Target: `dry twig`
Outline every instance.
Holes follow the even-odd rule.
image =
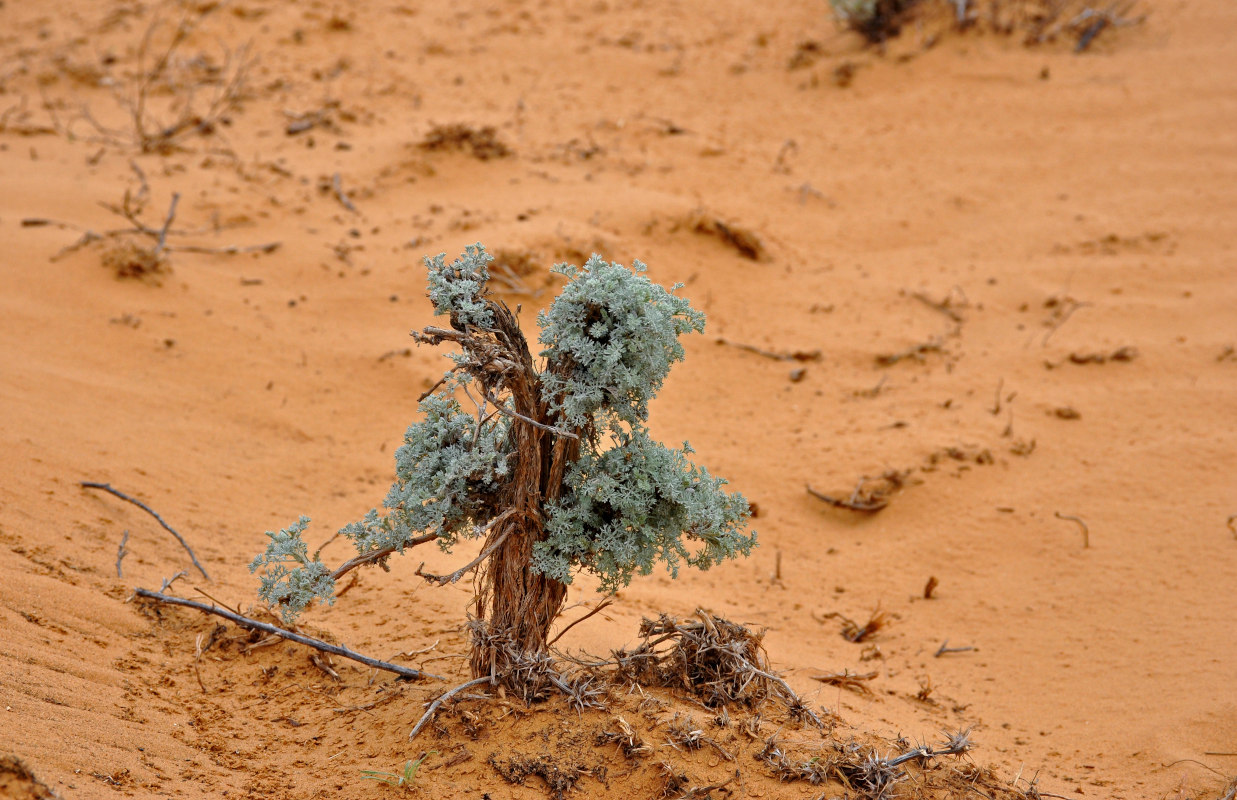
[[[118,548],[116,560],[116,568],[118,578],[123,578],[121,562],[128,552],[126,545],[130,535],[130,531],[126,529],[123,534],[122,539]]]
[[[938,649],[934,654],[934,657],[939,658],[947,654],[975,651],[977,649],[973,646],[952,647],[948,647],[948,640],[944,640]]]
[[[551,646],[569,630],[576,625],[583,622],[606,608],[613,603],[614,598],[613,594],[603,600],[588,613],[565,626],[561,631],[548,641],[547,646]]]
[[[343,188],[341,174],[337,172],[331,177],[331,186],[336,198],[343,207],[354,214],[360,213]]]
[[[1066,515],[1062,514],[1058,511],[1054,511],[1054,516],[1059,519],[1074,522],[1079,525],[1083,535],[1084,544],[1084,548],[1089,548],[1089,529],[1085,522],[1079,517],[1072,515]]]
[[[926,342],[918,343],[898,352],[886,354],[879,354],[874,358],[878,366],[891,366],[901,361],[909,358],[919,362],[924,362],[926,353],[938,353],[943,351],[943,342],[938,338],[934,337]]]
[[[840,673],[829,673],[813,677],[814,680],[830,685],[841,687],[860,694],[874,694],[866,682],[878,677],[878,671],[873,671],[862,674],[851,673],[847,669]]]
[[[732,341],[719,336],[715,341],[720,345],[726,345],[775,360],[804,362],[817,361],[821,359],[822,353],[819,349],[810,351],[799,350],[787,351],[769,351],[748,344]]]
[[[209,575],[198,560],[192,549],[184,538],[178,532],[165,522],[161,516],[144,503],[126,494],[115,489],[106,483],[84,481],[78,484],[84,488],[100,489],[108,492],[139,507],[155,518],[159,524],[176,538],[189,555],[193,564],[201,573],[205,579],[210,580]],[[119,573],[119,565],[120,557],[118,556],[117,565]]]
[[[418,679],[429,678],[444,680],[442,676],[435,675],[368,657],[341,645],[335,645],[274,626],[213,605],[209,606],[204,604],[163,593],[171,582],[166,582],[164,587],[158,593],[141,588],[134,589],[137,596],[158,602],[184,606],[222,617],[242,626],[270,634],[329,653],[353,660],[374,668],[388,671],[409,679]]]

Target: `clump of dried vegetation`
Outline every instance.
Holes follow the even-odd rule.
[[[492,126],[475,127],[465,124],[457,123],[432,127],[420,144],[421,149],[428,151],[462,152],[482,161],[508,157],[513,154],[510,148],[499,138],[496,128]]]
[[[613,667],[613,677],[620,681],[640,686],[684,689],[712,709],[739,704],[751,708],[770,700],[783,704],[793,719],[819,727],[823,726],[821,719],[772,669],[762,642],[764,634],[699,609],[695,619],[681,621],[664,614],[656,620],[645,619],[640,626],[641,642],[632,648],[615,651],[612,660],[599,663]]]
[[[107,124],[97,119],[86,105],[79,114],[93,129],[93,135],[87,138],[110,146],[131,147],[142,153],[168,154],[182,148],[184,140],[192,136],[213,136],[231,123],[231,115],[239,111],[249,92],[248,80],[255,63],[248,45],[216,55],[203,51],[188,57],[183,51],[195,41],[198,28],[218,5],[205,3],[197,9],[183,8],[177,21],[169,24],[157,11],[137,45],[132,67],[127,73],[107,76],[114,101],[127,119],[124,125]]]
[[[1020,36],[1028,47],[1062,41],[1071,42],[1075,52],[1084,52],[1103,31],[1140,24],[1146,16],[1138,11],[1138,0],[829,0],[835,13],[844,25],[860,34],[870,43],[879,44],[897,36],[908,23],[943,17],[956,30],[977,29],[1010,36]]]

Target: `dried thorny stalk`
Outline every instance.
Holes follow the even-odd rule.
[[[640,736],[622,716],[615,716],[612,721],[614,730],[607,730],[598,734],[596,742],[600,745],[613,743],[618,745],[620,750],[626,758],[636,760],[643,756],[651,754],[654,750],[650,745],[646,744]]]
[[[775,736],[767,739],[764,747],[755,757],[766,764],[781,781],[788,782],[805,781],[815,786],[834,780],[859,793],[860,797],[882,800],[891,796],[891,790],[897,784],[910,778],[903,765],[911,762],[925,768],[933,759],[948,755],[958,756],[966,753],[972,746],[967,729],[946,735],[946,741],[935,747],[920,745],[891,758],[882,757],[872,750],[863,748],[854,742],[832,742],[827,750],[810,758],[794,758]]]
[[[596,669],[612,666],[614,678],[636,685],[681,688],[700,698],[709,708],[738,704],[754,707],[768,698],[784,703],[790,714],[807,724],[822,728],[823,722],[771,668],[762,644],[763,633],[697,609],[696,619],[680,621],[663,613],[657,620],[643,619],[640,629],[641,643],[630,649],[615,651],[612,659],[592,662],[577,661],[580,665]]]
[[[661,797],[666,798],[679,797],[689,788],[690,780],[686,774],[678,771],[670,762],[663,761],[658,764],[659,773],[663,783]]]
[[[667,727],[667,743],[676,750],[681,747],[689,751],[701,749],[706,744],[710,746],[727,761],[733,761],[735,757],[713,739],[705,735],[704,729],[699,726],[691,715],[684,715],[677,712]]]

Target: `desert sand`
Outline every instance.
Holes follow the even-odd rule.
[[[1237,769],[1237,169],[1237,6],[1223,0],[1146,2],[1143,24],[1105,32],[1079,55],[1065,41],[1026,47],[1019,36],[911,25],[881,50],[840,29],[825,2],[285,3],[248,0],[179,4],[0,1],[0,757],[15,757],[0,771],[3,796],[349,798],[396,795],[360,770],[390,771],[432,749],[413,790],[427,797],[547,797],[542,777],[509,786],[490,763],[520,749],[535,726],[594,731],[610,723],[604,712],[462,706],[412,744],[406,733],[444,683],[405,683],[336,658],[333,679],[302,648],[283,643],[244,652],[248,635],[201,613],[131,602],[132,591],[190,569],[173,587],[184,596],[254,608],[257,582],[246,567],[272,531],[308,514],[315,544],[383,499],[404,428],[446,363],[439,351],[413,347],[407,331],[432,322],[420,258],[481,241],[499,258],[502,293],[530,331],[555,290],[551,263],[638,259],[709,315],[652,409],[652,430],[667,443],[690,440],[699,461],[757,504],[755,555],[708,571],[637,578],[605,612],[572,629],[558,644],[602,654],[634,641],[640,618],[705,610],[763,629],[770,660],[796,690],[861,736],[919,741],[971,726],[972,759],[1016,791],[1110,798],[1218,797]],[[451,556],[425,549],[365,574],[336,605],[307,612],[301,627],[370,654],[462,679],[469,583],[430,587],[413,571],[452,569],[476,554],[466,546]],[[672,749],[651,733],[656,754],[639,766],[600,746],[567,796],[645,797],[663,760],[701,784],[737,765],[744,778],[712,796],[819,797],[823,788],[777,781],[760,761]],[[211,581],[149,514],[78,482],[100,480],[147,503],[192,544]],[[831,506],[806,490],[846,500],[859,483],[888,502],[875,514]],[[889,623],[860,644],[844,639],[839,614],[862,623],[878,608]],[[866,694],[813,680],[843,670],[868,675]],[[134,246],[150,251],[178,194],[158,259],[134,262]],[[156,235],[120,236],[126,193],[133,216]],[[163,52],[171,55],[135,113],[140,86]],[[597,602],[592,584],[578,580],[569,602]],[[330,564],[350,555],[340,539],[322,551]],[[171,33],[182,19],[193,28],[169,51]],[[465,710],[486,722],[470,740]]]

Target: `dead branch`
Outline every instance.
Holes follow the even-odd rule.
[[[251,245],[229,245],[217,247],[187,244],[168,244],[168,237],[200,235],[208,230],[176,230],[171,227],[180,197],[179,193],[174,193],[164,222],[160,228],[153,228],[142,221],[139,215],[144,211],[148,198],[148,189],[144,175],[135,163],[130,162],[142,185],[136,194],[126,190],[120,204],[101,203],[104,208],[126,220],[131,227],[112,229],[99,232],[66,222],[44,218],[23,218],[20,223],[22,227],[57,227],[61,229],[81,232],[81,236],[51,257],[53,262],[94,242],[137,235],[155,240],[153,249],[146,251],[151,262],[162,263],[165,254],[176,252],[229,255],[256,253],[269,254],[281,247],[282,243],[277,241]]]
[[[547,646],[551,646],[569,630],[576,625],[584,621],[598,613],[613,603],[614,599],[613,594],[603,600],[595,607],[585,615],[567,625],[557,634],[547,642]]]
[[[235,245],[216,247],[209,247],[194,245],[179,245],[167,247],[167,252],[186,252],[202,254],[236,255],[241,254],[257,253],[268,254],[273,252],[283,245],[281,241],[276,241],[260,244],[243,246]]]
[[[886,508],[893,494],[905,485],[909,471],[889,470],[874,479],[865,477],[860,479],[849,498],[837,497],[820,492],[807,485],[807,492],[818,499],[834,507],[861,513],[874,513]]]
[[[176,53],[196,29],[204,14],[193,20],[187,11],[175,26],[165,48],[148,68],[147,61],[155,36],[163,26],[163,20],[156,15],[143,35],[137,49],[137,73],[133,82],[118,84],[113,91],[114,101],[129,115],[129,128],[125,130],[108,127],[97,120],[86,106],[81,109],[81,116],[97,133],[96,141],[115,146],[134,146],[144,153],[168,153],[177,148],[179,139],[190,133],[216,134],[230,113],[240,107],[249,73],[254,61],[250,57],[248,44],[235,51],[225,50],[222,66],[214,67],[205,56],[195,59],[176,59]],[[169,108],[176,113],[171,123],[160,120],[151,109],[151,97],[162,83],[176,90]],[[217,87],[199,114],[197,99],[199,87],[211,84]],[[179,74],[187,68],[199,67],[206,62],[207,76]]]
[[[330,663],[322,659],[315,653],[310,653],[310,660],[320,671],[337,681],[342,680],[339,674],[335,671]]]
[[[578,435],[564,429],[542,423],[509,408],[497,399],[491,394],[487,394],[485,398],[495,405],[496,410],[503,414],[527,423],[539,429],[572,439],[579,439]]]
[[[167,214],[163,225],[157,233],[156,238],[157,239],[154,251],[156,257],[160,256],[166,247],[166,241],[169,229],[174,219],[180,198],[180,193],[173,193]]]
[[[810,351],[799,350],[778,352],[765,350],[748,344],[732,341],[719,336],[715,341],[720,345],[725,345],[756,354],[766,358],[783,361],[793,361],[804,362],[817,361],[822,358],[822,353],[819,349]]]
[[[944,640],[938,649],[934,654],[934,657],[939,658],[947,654],[976,651],[975,646],[948,647],[948,640]]]
[[[510,531],[509,527],[492,542],[475,558],[467,564],[448,575],[441,576],[423,572],[424,561],[418,568],[414,574],[424,578],[429,582],[436,583],[441,586],[450,583],[456,583],[467,573],[478,566],[495,551],[505,541]],[[517,509],[511,508],[489,521],[485,527],[475,532],[478,539],[498,524],[513,515]]]
[[[134,590],[137,596],[163,603],[185,606],[222,617],[244,627],[265,632],[318,650],[350,659],[374,668],[394,673],[405,678],[417,680],[427,678],[445,680],[442,676],[435,675],[368,657],[341,645],[335,645],[290,631],[214,606],[158,592],[138,588]]]
[[[167,591],[176,580],[187,577],[188,573],[184,570],[180,570],[169,578],[164,578],[161,583],[161,587],[159,591],[162,593]]]
[[[963,318],[958,312],[954,310],[952,302],[953,295],[952,290],[942,301],[935,301],[922,292],[914,292],[911,297],[921,302],[930,308],[938,312],[943,314],[956,323],[963,323]]]
[[[463,683],[438,696],[435,700],[430,703],[426,711],[411,731],[409,735],[409,741],[413,740],[425,725],[434,715],[444,702],[463,690],[486,683],[495,684],[495,676],[483,676]]]
[[[902,351],[886,354],[879,354],[874,358],[878,366],[891,366],[901,361],[909,358],[921,363],[925,360],[924,355],[928,353],[943,352],[943,342],[938,338],[934,337],[928,341],[913,345]]]
[[[830,685],[837,686],[862,694],[872,695],[874,691],[865,683],[878,676],[878,671],[873,671],[862,674],[851,673],[846,669],[840,673],[829,673],[813,677],[814,680]]]
[[[161,516],[144,503],[126,494],[115,489],[106,483],[84,481],[79,484],[84,488],[88,488],[104,490],[122,499],[139,507],[155,518],[159,524],[176,538],[189,555],[193,564],[201,573],[206,580],[211,580],[205,568],[201,565],[189,544],[178,532],[165,522]],[[117,564],[119,569],[119,557]]]
[[[383,567],[385,559],[397,551],[397,548],[391,547],[366,553],[349,560],[333,571],[331,575],[332,579],[337,580],[352,569],[371,563],[378,563]],[[426,543],[435,540],[438,536],[436,531],[411,539],[404,545],[404,549]]]
[[[1056,518],[1077,523],[1082,531],[1084,543],[1084,548],[1089,548],[1089,529],[1085,522],[1079,517],[1071,515],[1064,515],[1055,510],[1054,515]]]
[[[693,787],[681,796],[681,800],[697,800],[708,797],[711,792],[724,788],[740,778],[742,774],[737,769],[732,777],[722,782],[700,787]]]

